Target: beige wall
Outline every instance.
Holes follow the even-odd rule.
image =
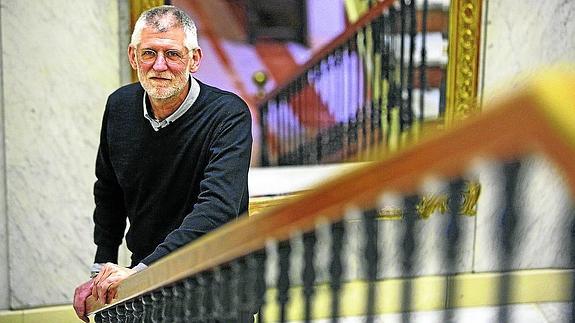
[[[538,0],[510,1],[486,0],[487,18],[484,25],[485,37],[483,52],[484,60],[484,81],[483,94],[485,103],[489,103],[501,93],[512,87],[520,86],[527,78],[540,69],[553,64],[568,62],[575,65],[575,5],[575,1],[555,0],[542,1]]]
[[[0,310],[3,309],[9,308],[9,297],[8,288],[9,284],[8,267],[8,245],[6,205],[5,200],[6,194],[5,190],[4,153],[4,123],[0,122]],[[0,91],[0,121],[4,120],[3,114],[4,110],[3,97],[3,91]],[[2,7],[0,4],[0,36],[2,32]],[[0,89],[3,89],[3,76],[0,72]],[[2,58],[0,55],[0,71],[3,70]],[[4,52],[0,41],[0,53]]]
[[[0,184],[0,244],[0,252],[0,308],[20,308],[69,303],[75,285],[85,279],[93,256],[94,248],[91,242],[93,201],[91,191],[100,122],[107,95],[120,85],[119,42],[119,13],[117,0],[1,0],[1,17],[3,118],[5,145],[0,151],[5,156],[6,168],[0,168],[0,183],[5,175],[6,187],[4,192]],[[4,235],[7,230],[8,252]],[[10,285],[4,284],[7,277]]]

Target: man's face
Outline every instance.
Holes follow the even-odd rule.
[[[185,34],[181,28],[172,28],[165,32],[159,32],[149,27],[144,27],[141,36],[141,43],[135,47],[130,47],[129,51],[130,61],[133,67],[137,70],[138,78],[143,87],[149,96],[153,99],[162,100],[177,97],[185,98],[186,93],[183,91],[186,87],[189,77],[189,72],[196,72],[199,58],[196,52],[189,52],[184,45]]]

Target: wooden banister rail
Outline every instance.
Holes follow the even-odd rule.
[[[119,287],[117,297],[113,304],[129,299],[214,267],[224,264],[265,247],[268,240],[288,240],[294,231],[306,232],[314,229],[318,222],[339,220],[346,209],[353,205],[372,206],[382,191],[405,193],[415,192],[423,179],[430,175],[445,177],[461,175],[474,160],[480,158],[507,160],[532,152],[542,152],[559,167],[571,190],[575,195],[575,96],[575,74],[555,72],[548,72],[537,76],[536,81],[514,95],[496,104],[478,117],[423,141],[403,151],[351,172],[320,186],[307,194],[267,212],[249,218],[245,217],[206,235],[195,242],[167,256],[140,273],[126,279]],[[92,314],[106,307],[89,297],[87,306]]]

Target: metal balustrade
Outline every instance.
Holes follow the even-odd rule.
[[[425,112],[425,93],[428,85],[427,80],[426,45],[428,4],[425,0],[422,7],[420,36],[422,44],[419,55],[419,62],[415,61],[417,29],[416,1],[402,0],[372,3],[370,12],[323,49],[304,65],[297,76],[265,97],[259,107],[261,132],[261,166],[318,164],[346,160],[384,142],[393,151],[399,145],[401,134],[406,134],[414,125],[423,123]],[[415,91],[417,85],[419,89],[417,98]]]
[[[439,310],[438,322],[459,322],[458,310],[470,295],[486,298],[476,302],[475,306],[497,305],[496,322],[511,322],[512,313],[507,304],[549,302],[573,303],[575,248],[575,164],[575,139],[573,110],[575,75],[565,78],[540,77],[542,85],[504,102],[461,127],[450,130],[425,143],[408,149],[387,160],[379,161],[327,183],[302,197],[264,213],[229,224],[189,246],[175,252],[143,272],[125,280],[118,291],[119,299],[109,307],[90,305],[98,322],[251,322],[255,315],[259,322],[315,321],[321,318],[337,322],[347,316],[354,316],[363,322],[374,322],[386,313],[399,313],[401,322],[422,322],[419,311]],[[564,197],[554,213],[557,218],[555,224],[540,231],[533,225],[533,211],[527,203],[545,204],[549,191]],[[556,255],[545,265],[526,265],[522,253],[535,237],[541,238]],[[468,201],[467,184],[471,180],[486,184],[487,197],[477,207],[495,211],[471,216],[466,211]],[[434,212],[431,217],[421,215],[426,193],[445,196],[446,208]],[[479,245],[485,245],[493,262],[488,269],[478,269],[469,263]],[[553,180],[538,182],[535,193],[531,193],[538,166]],[[483,226],[490,226],[488,238],[469,245],[468,241],[478,239],[480,218]],[[539,222],[549,218],[548,210],[536,210]],[[481,276],[482,281],[470,289],[468,280]],[[575,311],[571,310],[564,322],[575,322]],[[386,210],[394,209],[397,218],[388,218]],[[487,288],[488,292],[477,292],[478,288]]]
[[[364,312],[364,322],[374,322],[377,316],[376,305],[383,301],[378,298],[378,281],[384,278],[380,266],[381,253],[390,251],[390,247],[384,248],[383,234],[377,208],[368,208],[355,215],[353,210],[340,217],[344,218],[334,223],[323,223],[330,235],[330,244],[322,247],[329,250],[329,263],[316,261],[315,255],[320,247],[316,243],[321,227],[303,234],[303,251],[295,262],[290,254],[294,251],[294,239],[278,242],[276,247],[277,251],[270,254],[265,248],[224,265],[163,287],[99,312],[96,316],[96,322],[251,322],[254,314],[259,316],[258,322],[287,322],[293,319],[295,309],[289,307],[293,297],[302,299],[298,317],[305,322],[311,322],[314,318],[314,299],[318,284],[328,284],[331,303],[329,314],[333,323],[340,319],[339,303],[342,284],[346,283],[342,276],[346,270],[345,259],[353,256],[344,251],[343,244],[357,238],[362,245],[356,250],[364,250],[360,258],[362,267],[358,278],[366,282],[362,289],[365,295]],[[499,255],[495,255],[502,271],[511,268],[515,247],[521,244],[515,235],[521,216],[517,211],[517,192],[521,183],[517,178],[522,162],[514,161],[503,164],[504,184],[500,218],[496,222],[500,223],[498,235],[501,239],[497,243]],[[458,254],[457,247],[462,239],[461,212],[464,183],[463,179],[454,179],[447,184],[449,205],[442,230],[446,248],[441,252],[447,275],[458,273],[457,262]],[[400,264],[402,277],[412,277],[414,273],[417,243],[416,238],[417,223],[423,221],[416,209],[421,197],[415,195],[403,197],[402,223],[404,229],[400,239],[401,243],[397,260]],[[412,309],[415,290],[411,279],[405,279],[401,285],[401,302],[402,322],[412,322]],[[498,304],[508,304],[514,287],[510,276],[502,274],[498,288]],[[447,287],[446,309],[451,309],[455,307],[457,285],[455,281]],[[496,322],[510,322],[510,316],[506,306],[501,306]],[[453,310],[444,310],[442,322],[455,322]],[[266,272],[276,272],[274,279],[263,288]],[[266,300],[276,302],[276,314],[266,309]],[[363,233],[359,238],[350,228],[359,222]],[[276,289],[275,300],[265,296],[266,290]],[[571,221],[564,226],[564,230],[572,231],[575,223]],[[318,278],[317,271],[330,272],[328,277]],[[295,283],[292,278],[295,273],[301,275]],[[266,257],[275,257],[275,261],[265,262]],[[574,250],[575,246],[570,241],[568,250]]]

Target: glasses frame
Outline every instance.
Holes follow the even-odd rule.
[[[146,65],[151,65],[155,64],[160,54],[164,59],[167,65],[177,67],[184,65],[186,60],[190,58],[190,50],[184,47],[187,52],[182,54],[182,51],[175,49],[160,50],[156,50],[151,48],[145,48],[143,49],[136,47],[136,53],[137,57],[141,64]],[[144,55],[146,53],[152,56],[145,58]]]

